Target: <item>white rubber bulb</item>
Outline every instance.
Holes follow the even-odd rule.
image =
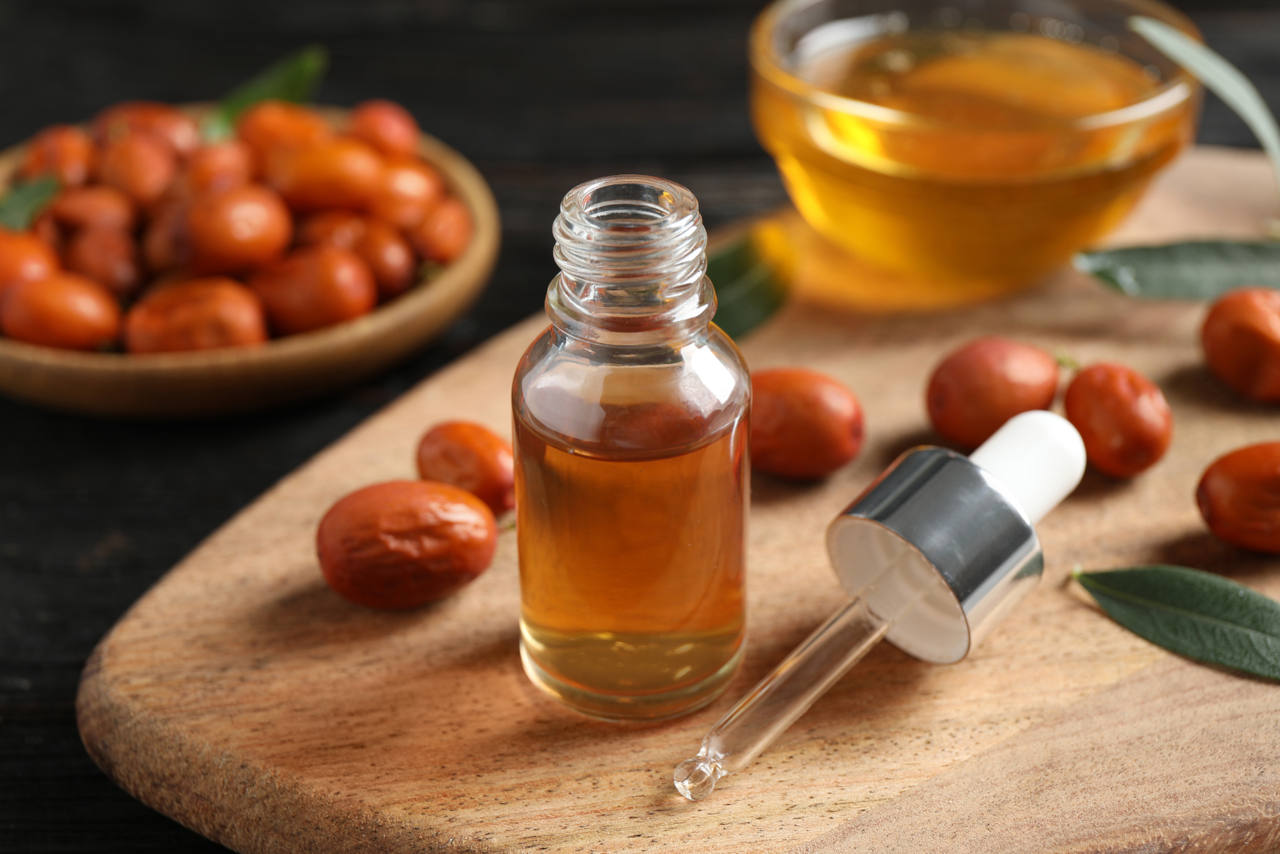
[[[1083,476],[1086,460],[1083,442],[1075,427],[1064,418],[1047,411],[1028,411],[1011,418],[969,456],[971,460],[989,474],[1001,493],[1034,524],[1073,491]]]

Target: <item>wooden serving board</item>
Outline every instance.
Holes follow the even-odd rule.
[[[1243,444],[1280,437],[1277,409],[1242,403],[1205,373],[1195,343],[1203,305],[1132,302],[1066,272],[1049,286],[1007,301],[938,315],[863,316],[798,298],[743,343],[752,366],[804,364],[845,380],[864,401],[870,438],[859,459],[821,485],[802,486],[756,477],[750,531],[749,645],[744,665],[726,695],[699,714],[661,725],[618,726],[581,718],[535,690],[522,674],[516,649],[518,596],[514,534],[503,532],[494,567],[460,595],[414,613],[376,613],[345,603],[323,585],[313,553],[314,524],[337,496],[374,481],[412,476],[415,439],[434,421],[464,416],[507,430],[509,380],[518,355],[544,322],[534,317],[431,378],[281,482],[203,543],[128,612],[87,662],[78,700],[79,727],[89,752],[106,773],[138,798],[199,832],[241,851],[900,851],[1274,851],[1280,848],[1280,687],[1193,664],[1159,650],[1113,624],[1065,580],[1070,570],[1165,560],[1215,570],[1280,597],[1280,561],[1230,548],[1207,536],[1191,498],[1201,470],[1217,455]],[[693,805],[673,793],[671,771],[730,704],[842,600],[822,547],[825,524],[900,450],[931,438],[921,404],[924,378],[943,352],[980,333],[1002,333],[1068,352],[1082,362],[1106,359],[1131,363],[1161,384],[1175,412],[1174,445],[1159,466],[1127,483],[1089,473],[1077,493],[1040,525],[1048,559],[1045,581],[968,660],[954,666],[927,666],[883,644],[746,771],[726,778],[710,800]],[[1116,241],[1253,233],[1275,208],[1274,185],[1261,155],[1198,149],[1167,172]]]

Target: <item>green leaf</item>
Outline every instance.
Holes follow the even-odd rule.
[[[1154,565],[1087,573],[1075,572],[1074,577],[1112,619],[1136,634],[1164,648],[1194,660],[1280,681],[1280,603],[1220,576],[1179,566]]]
[[[304,102],[311,100],[328,67],[328,52],[323,46],[313,45],[296,52],[275,63],[226,95],[202,121],[201,130],[203,138],[208,141],[218,141],[228,138],[233,134],[236,121],[245,110],[257,103],[266,100],[278,100]]]
[[[1154,46],[1197,78],[1242,118],[1254,133],[1271,159],[1276,177],[1280,181],[1280,131],[1264,100],[1250,81],[1220,55],[1175,27],[1145,16],[1134,16],[1127,21],[1130,27]]]
[[[1130,296],[1159,299],[1212,299],[1232,289],[1248,285],[1280,288],[1280,241],[1263,241],[1206,240],[1102,250],[1077,254],[1073,260],[1075,267]]]
[[[58,192],[60,187],[58,180],[52,176],[47,175],[13,186],[0,200],[0,225],[15,230],[21,230],[29,228],[36,217]]]
[[[732,338],[743,336],[770,317],[785,301],[785,286],[777,274],[756,249],[751,234],[748,233],[709,254],[707,273],[715,287],[718,304],[714,322]]]
[[[1241,286],[1280,287],[1280,242],[1209,240],[1148,246],[1139,246],[1079,253],[1073,260],[1076,268],[1131,296],[1160,299],[1212,299]],[[1142,15],[1129,18],[1128,26],[1193,75],[1242,117],[1252,130],[1272,160],[1274,176],[1280,181],[1280,129],[1266,104],[1249,80],[1217,53],[1175,27]]]

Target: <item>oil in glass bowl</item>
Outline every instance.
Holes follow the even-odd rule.
[[[907,275],[936,290],[937,303],[962,302],[1023,287],[1067,261],[1075,251],[1098,240],[1130,211],[1151,179],[1190,139],[1196,103],[1188,84],[1172,89],[1149,67],[1114,50],[1034,32],[952,29],[884,31],[867,39],[859,27],[838,28],[833,21],[784,74],[764,66],[757,52],[752,115],[761,140],[775,158],[796,208],[814,229],[873,265]]]

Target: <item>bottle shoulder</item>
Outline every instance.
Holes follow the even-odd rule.
[[[735,344],[719,329],[711,325],[704,332],[680,342],[668,342],[661,346],[617,348],[577,341],[549,326],[530,345],[518,365],[512,388],[514,415],[551,439],[595,449],[657,452],[668,446],[701,444],[731,429],[746,417],[750,400],[750,381],[746,365]]]

